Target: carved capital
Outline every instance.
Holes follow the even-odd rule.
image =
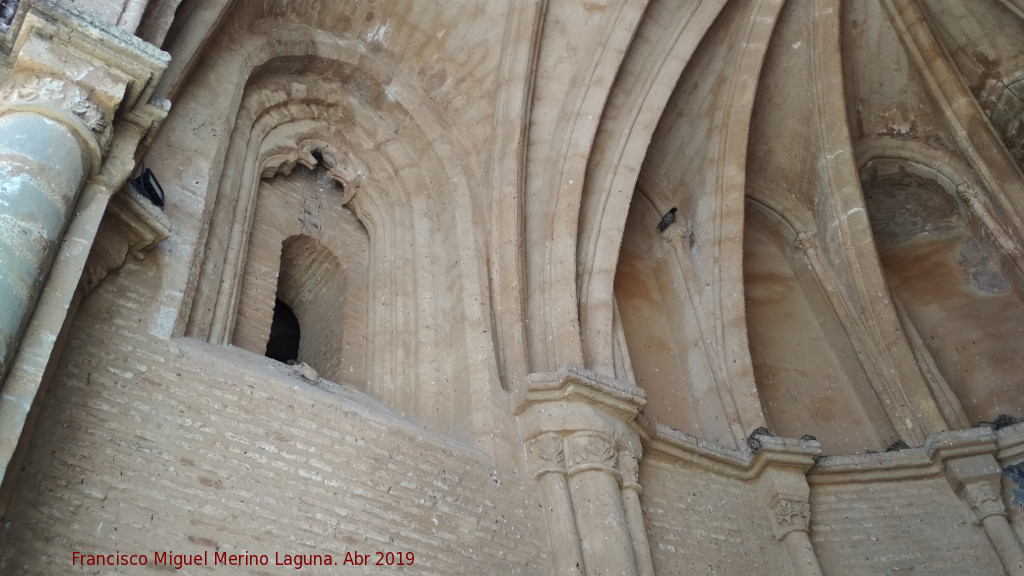
[[[568,436],[566,440],[566,464],[571,474],[589,470],[599,470],[618,476],[619,474],[615,467],[617,459],[617,454],[614,440],[608,435],[602,433],[588,432],[580,432]]]
[[[773,524],[773,530],[776,536],[780,540],[793,531],[808,531],[810,519],[810,506],[808,502],[784,497],[779,497],[770,509],[770,514]]]
[[[535,478],[549,472],[566,473],[563,440],[558,434],[543,434],[530,440],[527,446],[528,461],[530,469]]]
[[[103,156],[113,140],[115,114],[130,116],[138,109],[149,106],[153,90],[169,60],[169,55],[146,43],[104,26],[68,8],[47,2],[30,3],[13,46],[14,66],[10,77],[0,90],[0,114],[15,111],[32,111],[61,122],[73,130],[92,156],[94,174],[99,172]],[[152,116],[146,112],[139,117]]]
[[[623,488],[631,489],[638,494],[642,493],[642,489],[639,483],[639,461],[640,455],[631,450],[621,450],[618,455],[618,469],[621,475]]]
[[[0,99],[5,110],[15,110],[36,107],[52,108],[55,112],[63,112],[80,123],[93,137],[101,149],[109,144],[111,133],[111,117],[112,113],[90,98],[84,89],[74,83],[61,78],[30,73],[20,73],[11,78],[7,83],[0,87]]]
[[[1007,511],[1001,496],[998,483],[992,482],[968,484],[964,488],[962,498],[968,503],[977,523],[981,523],[985,518],[995,515],[1007,516]]]

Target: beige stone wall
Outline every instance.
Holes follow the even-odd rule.
[[[413,552],[413,574],[793,574],[1024,574],[1021,501],[1024,424],[990,428],[999,415],[1021,416],[1018,349],[1024,344],[1024,181],[1020,122],[1024,11],[1020,0],[741,1],[729,0],[286,1],[202,0],[55,2],[24,0],[30,26],[0,39],[0,117],[60,123],[93,164],[58,192],[78,202],[47,237],[58,256],[24,279],[37,285],[39,305],[0,323],[2,335],[27,328],[0,394],[0,574],[67,573],[73,553],[230,551],[263,554]],[[320,375],[263,357],[277,296],[290,298],[305,331],[298,356]],[[60,167],[41,134],[1,135],[0,168],[28,151],[40,166]],[[160,210],[122,186],[141,159],[159,176],[168,204]],[[64,91],[39,96],[37,75]],[[677,220],[662,232],[655,225],[674,206]],[[106,117],[90,114],[99,97]]]

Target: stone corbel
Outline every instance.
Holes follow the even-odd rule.
[[[641,390],[568,366],[556,373],[533,374],[517,410],[520,432],[525,441],[529,469],[540,485],[551,540],[553,572],[557,574],[586,574],[601,573],[648,576],[653,574],[650,551],[639,504],[639,462],[642,452],[639,437],[629,426],[646,402]]]
[[[107,207],[107,212],[99,228],[83,272],[82,285],[87,294],[96,288],[107,275],[123,266],[129,254],[136,259],[142,260],[148,251],[170,236],[171,230],[170,221],[162,211],[147,200],[140,197],[125,186],[122,191],[113,195]]]

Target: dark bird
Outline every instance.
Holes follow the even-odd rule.
[[[769,431],[768,428],[762,426],[755,429],[747,439],[747,444],[753,454],[755,453],[761,448],[763,443],[760,437],[774,437],[774,434]]]
[[[674,207],[663,215],[657,227],[660,232],[664,232],[675,220],[675,214],[679,208]]]
[[[886,448],[886,452],[892,452],[909,449],[910,447],[906,441],[902,439],[899,439]]]
[[[1007,427],[1022,421],[1022,419],[1014,417],[1015,416],[1004,414],[999,414],[993,421],[989,422],[983,421],[979,422],[979,426],[985,425],[997,430]]]
[[[142,171],[139,176],[129,181],[130,186],[135,192],[148,199],[155,205],[162,209],[165,205],[165,194],[161,186],[152,171],[142,163]]]

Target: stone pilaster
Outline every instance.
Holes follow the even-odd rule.
[[[639,504],[638,463],[641,453],[639,438],[629,426],[644,404],[642,392],[571,367],[555,373],[531,375],[525,399],[520,404],[517,415],[521,434],[525,441],[531,470],[540,485],[551,542],[554,574],[635,576],[652,574],[651,558]]]

